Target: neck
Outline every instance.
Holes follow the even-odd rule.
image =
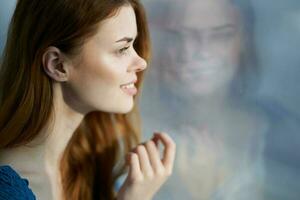
[[[170,94],[164,93],[166,103],[163,105],[168,109],[177,111],[175,116],[180,123],[204,124],[208,124],[215,123],[219,120],[223,120],[234,113],[233,112],[237,109],[238,105],[229,95],[227,95],[231,93],[223,88],[223,89],[213,93],[214,94],[195,95],[191,94],[183,96],[177,96],[174,94]]]
[[[52,186],[52,193],[56,199],[60,199],[61,195],[60,175],[59,168],[61,157],[73,134],[81,122],[84,116],[85,115],[74,110],[69,106],[68,106],[64,100],[61,88],[61,86],[57,84],[53,84],[54,98],[54,104],[53,111],[52,120],[39,134],[40,137],[31,143],[38,143],[33,150],[36,154],[37,148],[41,149],[39,158],[41,159],[39,163],[43,163],[42,169],[38,169],[38,173],[47,174],[50,182]],[[32,163],[36,163],[33,160]]]
[[[76,129],[82,121],[84,114],[77,112],[67,105],[63,99],[62,91],[60,86],[54,84],[54,106],[53,119],[52,123],[47,126],[40,134],[48,137],[40,144],[45,147],[45,161],[47,166],[53,169],[53,166],[58,166],[59,161],[61,156],[72,136]]]
[[[64,100],[61,88],[61,86],[55,83],[53,86],[54,95],[53,106],[53,111],[50,122],[43,128],[35,139],[26,146],[30,146],[24,149],[28,149],[29,155],[31,151],[35,155],[33,158],[37,160],[31,160],[31,163],[43,163],[42,168],[37,169],[36,167],[28,166],[24,166],[24,168],[33,169],[38,173],[38,171],[42,173],[45,171],[49,174],[56,173],[58,172],[59,163],[62,155],[67,145],[76,129],[82,121],[84,114],[78,112],[74,110],[69,106],[68,106]]]

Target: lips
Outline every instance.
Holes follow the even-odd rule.
[[[134,88],[135,87],[134,83],[129,83],[127,84],[121,85],[121,88],[127,89]]]
[[[137,89],[134,84],[137,82],[137,79],[134,80],[128,83],[124,84],[120,86],[121,88],[126,94],[131,95],[135,95],[137,93]]]

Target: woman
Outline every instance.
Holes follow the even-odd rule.
[[[229,0],[174,1],[164,1],[164,6],[157,2],[158,8],[155,9],[155,1],[149,1],[149,12],[152,7],[153,15],[149,19],[152,26],[154,46],[153,67],[152,73],[148,80],[158,79],[157,93],[149,95],[152,101],[158,103],[153,107],[141,107],[147,123],[146,133],[152,129],[153,124],[173,134],[178,146],[174,174],[160,195],[173,195],[173,199],[262,199],[261,187],[263,180],[262,175],[264,135],[268,127],[268,121],[263,111],[259,108],[246,97],[253,85],[247,85],[250,81],[246,80],[252,75],[256,75],[255,55],[253,51],[251,33],[252,13],[250,8]],[[152,91],[146,89],[143,102],[148,101],[147,91],[153,92],[151,84]],[[153,117],[158,108],[161,112],[161,115]]]
[[[59,0],[55,1],[19,0],[16,7],[11,23],[1,65],[0,142],[1,149],[0,153],[0,195],[1,199],[14,199],[23,197],[23,199],[131,199],[151,199],[172,172],[175,149],[175,144],[166,133],[156,133],[151,140],[136,146],[140,139],[139,120],[135,95],[141,84],[141,79],[149,58],[149,39],[144,10],[138,0],[101,1],[97,0]],[[126,180],[116,195],[114,191],[114,182],[126,170],[123,159],[126,152],[129,171]],[[161,141],[165,146],[163,158],[161,160],[157,144]]]

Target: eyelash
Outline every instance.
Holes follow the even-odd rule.
[[[121,49],[118,50],[118,54],[122,54],[121,55],[126,53],[126,52],[130,47],[131,46],[126,46],[128,47],[125,47]]]

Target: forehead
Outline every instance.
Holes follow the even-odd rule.
[[[133,37],[137,34],[137,30],[135,13],[133,9],[130,5],[125,5],[120,8],[116,13],[116,14],[111,17],[104,20],[99,24],[98,30],[96,36],[97,39],[102,41],[111,42],[121,38],[125,36],[129,37]]]
[[[175,29],[187,28],[192,29],[204,29],[216,27],[223,26],[227,24],[236,24],[238,20],[237,19],[237,11],[233,4],[228,0],[190,0],[184,1],[174,0],[179,3],[170,7],[167,13],[167,19],[169,22],[167,26],[168,28]]]

